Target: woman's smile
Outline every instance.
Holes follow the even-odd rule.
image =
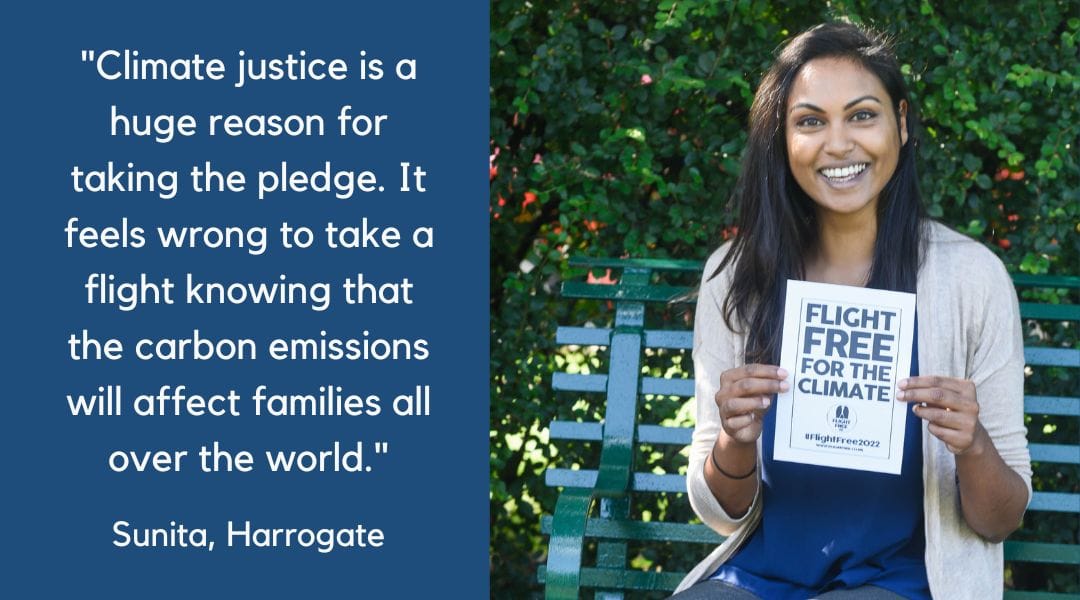
[[[863,178],[863,176],[866,172],[871,163],[865,162],[858,162],[846,165],[830,167],[819,169],[819,173],[830,186],[839,189],[846,189],[858,184]]]

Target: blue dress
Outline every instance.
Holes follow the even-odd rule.
[[[923,504],[921,421],[908,409],[901,476],[895,475],[801,464],[772,460],[776,418],[774,409],[766,412],[763,427],[762,495],[763,509],[761,523],[737,552],[711,576],[747,590],[762,598],[802,600],[827,591],[873,585],[912,599],[931,599],[924,561],[925,550]],[[913,340],[911,376],[918,375],[918,324],[916,319]]]

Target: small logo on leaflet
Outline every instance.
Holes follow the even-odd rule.
[[[844,404],[836,404],[829,408],[827,414],[827,421],[829,426],[836,431],[843,432],[854,427],[856,423],[856,413],[848,406]]]

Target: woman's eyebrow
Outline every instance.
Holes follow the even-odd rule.
[[[843,108],[846,110],[859,103],[865,100],[871,100],[876,102],[879,104],[883,104],[878,98],[872,95],[866,95],[855,99],[846,104]]]
[[[805,108],[818,113],[825,113],[825,110],[813,104],[804,102],[800,102],[792,106],[789,113],[801,108]],[[878,98],[872,95],[864,95],[849,102],[844,106],[844,110],[846,110],[865,100],[871,100],[876,102],[879,104],[883,104]]]
[[[826,113],[823,109],[815,105],[808,103],[802,102],[792,106],[788,113],[794,112],[797,109],[801,108],[805,108],[815,112],[822,113]]]

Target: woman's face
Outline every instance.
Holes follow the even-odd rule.
[[[786,136],[789,166],[797,183],[817,205],[819,215],[875,215],[879,194],[896,170],[900,148],[907,141],[906,122],[906,103],[901,102],[899,127],[892,106],[892,100],[877,77],[854,61],[834,58],[814,59],[804,65],[794,80],[787,107]]]

